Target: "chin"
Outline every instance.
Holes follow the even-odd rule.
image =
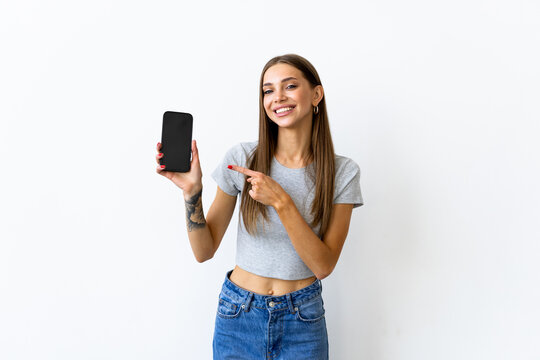
[[[295,122],[276,122],[276,125],[281,128],[292,128],[297,127],[298,124]]]

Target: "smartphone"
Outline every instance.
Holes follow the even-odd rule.
[[[191,114],[182,112],[166,111],[163,116],[162,133],[161,141],[162,145],[161,150],[163,156],[160,160],[160,165],[165,165],[165,171],[182,172],[190,172],[193,118]]]

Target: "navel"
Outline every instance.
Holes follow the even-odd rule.
[[[273,290],[269,290],[268,293],[269,295],[273,295],[274,291],[273,293]]]

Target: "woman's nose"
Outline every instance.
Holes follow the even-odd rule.
[[[284,92],[277,90],[275,93],[275,101],[279,101],[285,99],[286,97]]]

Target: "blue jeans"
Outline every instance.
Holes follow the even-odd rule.
[[[250,360],[262,359],[297,360],[307,359],[311,360],[328,359],[328,341],[321,281],[317,279],[310,285],[296,291],[281,296],[261,295],[239,287],[229,279],[232,269],[226,273],[218,301],[213,340],[213,360],[241,359]]]

